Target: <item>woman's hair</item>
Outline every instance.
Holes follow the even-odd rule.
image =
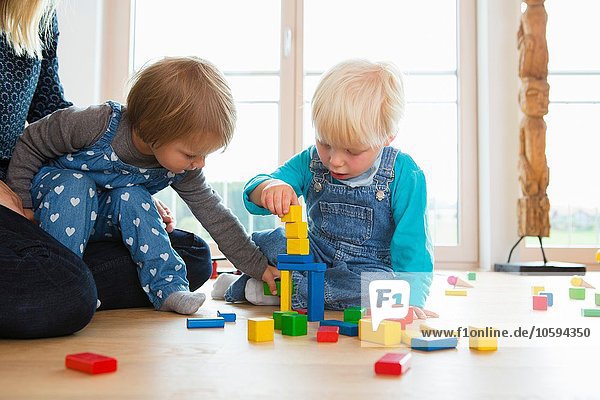
[[[228,145],[232,138],[236,120],[236,108],[230,89],[223,75],[211,62],[195,57],[167,57],[141,69],[131,80],[132,85],[127,98],[127,114],[136,133],[144,142],[157,147],[180,139],[205,142],[210,141],[210,150],[213,151]]]
[[[36,58],[41,59],[43,47],[50,34],[52,26],[52,18],[55,11],[57,0],[0,0],[0,33],[12,47],[17,56],[25,55]]]
[[[328,144],[341,147],[356,145],[367,145],[373,147],[384,146],[389,139],[397,134],[398,124],[404,114],[405,102],[402,75],[392,63],[372,62],[360,59],[341,62],[325,73],[318,85],[312,100],[312,117],[316,132],[316,139]]]

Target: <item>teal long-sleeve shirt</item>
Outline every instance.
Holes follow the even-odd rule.
[[[398,278],[407,280],[411,286],[410,304],[422,308],[428,295],[431,283],[433,266],[433,249],[428,227],[426,181],[423,172],[409,155],[399,152],[394,165],[394,180],[390,183],[392,213],[395,224],[395,229],[392,237],[391,246],[392,267]],[[249,212],[256,215],[266,215],[270,214],[269,210],[258,206],[250,201],[249,196],[252,191],[265,180],[274,179],[279,179],[291,185],[298,197],[304,196],[305,200],[312,180],[312,175],[309,168],[311,156],[316,149],[313,146],[297,154],[271,174],[260,174],[251,179],[244,188],[244,203]]]

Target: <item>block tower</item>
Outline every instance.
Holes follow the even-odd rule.
[[[315,263],[313,256],[309,254],[310,243],[308,237],[308,227],[307,222],[302,222],[302,207],[299,205],[291,205],[289,213],[283,216],[281,220],[285,223],[285,230],[287,242],[287,254],[280,254],[278,257],[278,268],[280,272],[281,286],[280,284],[281,307],[281,311],[291,311],[291,298],[292,290],[291,271],[297,271],[308,272],[308,305],[307,309],[308,321],[319,321],[324,319],[324,273],[327,266],[323,263]]]

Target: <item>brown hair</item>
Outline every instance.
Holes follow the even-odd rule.
[[[42,55],[43,42],[48,40],[51,31],[52,21],[56,6],[56,0],[0,0],[0,35],[3,35],[11,46],[17,56],[26,55],[30,57],[41,59]]]
[[[132,79],[132,85],[127,98],[127,113],[133,128],[138,136],[146,143],[159,147],[174,140],[183,139],[195,141],[215,141],[211,149],[213,151],[228,145],[233,135],[236,119],[236,109],[230,89],[223,75],[211,62],[195,57],[167,57],[141,69]],[[196,137],[189,136],[195,133]]]

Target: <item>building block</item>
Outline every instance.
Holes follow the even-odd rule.
[[[72,369],[91,374],[98,374],[117,371],[117,359],[93,353],[87,352],[85,353],[80,353],[67,355],[65,359],[65,364],[66,368]]]
[[[545,287],[543,286],[532,286],[532,295],[538,295],[539,293],[540,292],[545,291]]]
[[[473,327],[469,327],[469,347],[472,349],[482,351],[496,351],[498,347],[498,340],[491,331],[494,328],[488,328],[488,330],[481,328]]]
[[[598,250],[597,251],[595,257],[596,258],[596,262],[599,263],[600,263],[600,249]]]
[[[306,263],[298,264],[282,263],[278,263],[277,268],[281,271],[295,271],[322,272],[326,271],[327,267],[325,263]]]
[[[306,315],[308,314],[308,310],[305,308],[300,308],[298,309],[293,309],[293,311],[295,311],[299,314]]]
[[[548,298],[547,302],[547,306],[549,307],[553,306],[553,293],[549,292],[541,292],[537,295],[544,296],[545,296]]]
[[[581,277],[577,276],[576,276],[572,278],[570,282],[571,282],[572,286],[579,287],[581,287],[594,289],[596,288],[584,280]]]
[[[354,337],[354,336],[358,336],[358,324],[340,321],[338,320],[320,320],[320,326],[339,326],[339,333],[342,335]]]
[[[324,317],[324,272],[309,271],[308,274],[308,294],[307,311],[308,321],[321,321]]]
[[[452,284],[454,288],[458,287],[469,288],[473,288],[473,286],[467,282],[461,279],[456,276],[448,276],[447,281],[451,286]]]
[[[266,295],[270,296],[274,296],[271,292],[271,291],[267,283],[265,282],[263,282],[263,294]],[[275,280],[275,282],[277,290],[277,296],[279,296],[281,291],[281,285],[280,280]]]
[[[274,340],[274,320],[269,318],[264,318],[261,317],[257,318],[248,318],[248,341],[257,342],[266,342]]]
[[[309,243],[309,239],[287,239],[287,247],[286,249],[288,254],[301,255],[305,255],[309,254],[310,245]]]
[[[569,298],[575,300],[585,300],[585,288],[575,288],[571,287],[570,289],[569,287]]]
[[[308,320],[306,315],[298,314],[283,314],[281,318],[282,322],[282,328],[281,330],[283,335],[292,336],[300,336],[307,335],[307,330]]]
[[[400,319],[394,318],[389,318],[391,319],[386,319],[386,321],[394,322],[395,323],[399,323],[401,326],[401,330],[405,330],[406,328],[406,321],[404,318]],[[369,316],[364,316],[367,317]]]
[[[582,316],[587,317],[600,317],[600,309],[582,309],[581,312]]]
[[[422,333],[427,332],[430,336],[427,337],[434,337],[432,332],[435,331],[444,331],[445,333],[450,335],[446,337],[454,337],[459,338],[459,333],[457,329],[451,328],[433,326],[427,323],[421,323],[419,327],[419,329]]]
[[[467,279],[471,281],[475,281],[476,279],[476,273],[474,272],[469,272],[467,275]]]
[[[277,257],[277,263],[294,264],[299,264],[314,263],[314,256],[311,254],[302,255],[288,254],[279,254]]]
[[[339,326],[320,326],[318,329],[316,339],[317,337],[317,342],[338,342],[339,336]]]
[[[458,343],[458,338],[454,337],[421,337],[419,338],[413,338],[411,341],[411,348],[415,350],[428,351],[432,351],[456,348]]]
[[[344,310],[344,322],[349,322],[358,323],[358,321],[366,315],[366,308],[364,307],[354,306],[356,307],[349,307]]]
[[[448,296],[467,296],[467,290],[452,289],[448,289],[446,290],[445,291],[445,295]]]
[[[302,206],[300,205],[290,205],[290,208],[288,213],[284,215],[281,219],[282,222],[288,223],[301,222],[302,220]]]
[[[387,353],[377,361],[374,366],[375,373],[379,375],[396,375],[398,376],[406,372],[410,367],[411,353]]]
[[[307,222],[295,222],[291,223],[285,223],[285,234],[287,239],[304,239],[308,237],[308,226]]]
[[[412,345],[412,341],[414,338],[418,338],[422,337],[421,331],[419,330],[403,330],[401,336],[401,343],[406,344],[404,345],[410,346]]]
[[[225,322],[235,322],[236,320],[236,314],[234,313],[222,313],[219,311],[218,310],[217,315],[218,317],[222,317],[223,318]]]
[[[533,310],[543,310],[543,311],[547,310],[548,306],[548,298],[547,296],[539,295],[534,295],[533,297],[532,295],[533,301]]]
[[[274,327],[275,330],[281,330],[282,326],[281,319],[282,316],[288,314],[298,314],[298,312],[296,311],[274,311],[273,313]]]
[[[401,325],[391,321],[383,320],[375,331],[373,330],[371,318],[363,318],[359,320],[358,328],[359,326],[359,340],[380,344],[384,346],[388,346],[399,345],[401,342],[401,336],[402,332]]]
[[[290,311],[291,309],[292,282],[291,277],[291,271],[280,271],[280,311]]]
[[[206,328],[224,328],[225,323],[225,319],[222,317],[215,318],[187,318],[187,329]]]
[[[595,305],[600,306],[600,293],[596,293],[595,296]]]

